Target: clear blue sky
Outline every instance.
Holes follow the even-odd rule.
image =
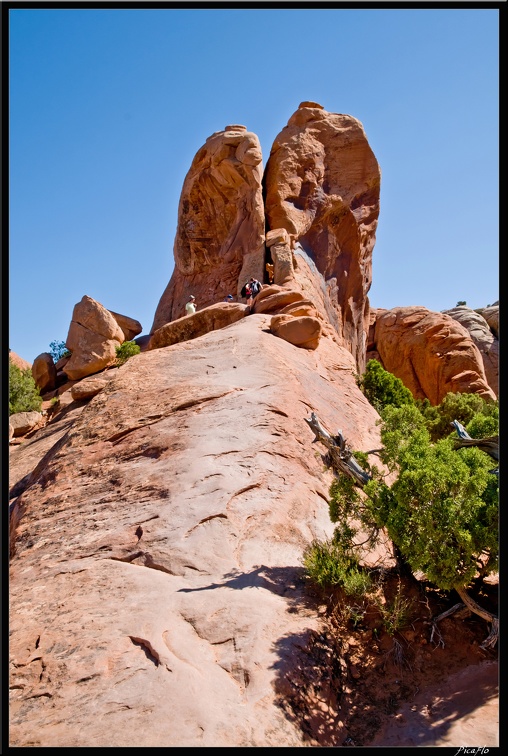
[[[9,348],[31,363],[54,340],[65,341],[74,306],[86,293],[109,309],[139,320],[148,334],[157,304],[171,276],[179,196],[192,159],[207,137],[229,124],[240,123],[259,136],[265,165],[274,139],[303,100],[317,101],[329,112],[349,114],[360,120],[382,170],[380,214],[373,263],[372,306],[387,308],[418,304],[440,312],[463,300],[476,309],[499,299],[499,10],[482,8],[310,9],[173,8],[163,9],[62,9],[57,7],[9,10],[9,173]]]

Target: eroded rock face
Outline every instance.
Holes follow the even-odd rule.
[[[349,353],[324,336],[315,350],[299,349],[269,333],[270,315],[250,315],[227,327],[165,349],[148,350],[125,363],[92,402],[76,409],[72,426],[62,429],[33,476],[19,478],[15,468],[36,445],[36,440],[12,454],[12,477],[18,496],[12,499],[12,557],[10,567],[10,747],[130,747],[236,747],[341,745],[347,734],[339,721],[333,728],[313,725],[313,741],[279,705],[287,691],[287,671],[305,667],[303,648],[318,625],[318,614],[304,590],[301,559],[304,547],[315,538],[329,537],[333,530],[326,499],[332,473],[325,471],[305,419],[311,406],[331,433],[340,427],[354,449],[379,449],[378,416],[356,386],[354,361]]]
[[[481,309],[480,314],[484,317],[488,324],[491,330],[495,337],[499,339],[499,303],[497,302],[487,307]]]
[[[194,158],[183,185],[178,212],[178,224],[174,246],[175,269],[157,307],[151,333],[167,323],[185,315],[185,304],[190,294],[194,295],[200,308],[222,301],[228,293],[239,295],[243,281],[251,277],[263,281],[265,273],[264,234],[264,211],[261,182],[262,176],[262,156],[258,137],[241,125],[231,125],[209,137]]]
[[[458,306],[443,312],[462,324],[469,332],[473,341],[479,350],[482,357],[487,382],[497,397],[499,392],[499,341],[492,331],[491,328],[483,315],[466,306]]]
[[[327,295],[335,312],[334,325],[342,342],[352,353],[361,373],[365,364],[365,340],[368,327],[368,297],[372,275],[372,255],[379,211],[380,169],[367,140],[362,124],[351,116],[326,112],[318,103],[304,102],[289,120],[287,125],[275,139],[265,171],[264,181],[266,194],[265,211],[270,229],[285,228],[294,243],[298,241],[314,263],[326,282]]]
[[[116,357],[116,348],[122,344],[125,340],[124,332],[113,315],[101,304],[86,294],[79,303],[75,305],[66,342],[66,348],[72,352],[71,356],[63,367],[63,371],[70,380],[77,380],[96,373],[114,364]]]
[[[377,310],[372,346],[377,352],[384,368],[399,378],[417,399],[428,398],[432,405],[438,405],[448,392],[477,393],[487,399],[493,400],[497,397],[487,383],[482,356],[466,328],[447,314],[433,312],[421,306]],[[367,353],[369,357],[374,355],[372,350]]]

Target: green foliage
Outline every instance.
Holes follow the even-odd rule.
[[[35,384],[30,367],[22,370],[10,361],[9,364],[9,415],[21,412],[36,411],[40,411],[42,404],[42,399],[39,388]]]
[[[389,535],[413,571],[422,571],[428,579],[444,590],[467,586],[474,578],[483,560],[482,575],[498,570],[498,479],[489,472],[492,467],[492,459],[476,447],[453,450],[453,434],[434,443],[425,427],[415,422],[414,407],[391,408],[384,413],[381,436],[384,447],[383,456],[393,470],[398,470],[398,477],[387,492],[386,486],[378,481],[368,482],[363,491],[369,498],[369,507],[376,524],[385,526]]]
[[[140,353],[141,350],[139,345],[132,341],[125,341],[120,346],[116,348],[116,353],[117,357],[116,362],[117,365],[121,365],[125,363],[129,358],[135,355]]]
[[[458,301],[456,305],[457,306],[466,306],[467,304],[467,302],[465,301]]]
[[[49,345],[50,349],[50,353],[55,363],[63,357],[71,356],[71,352],[67,349],[64,341],[58,341],[54,340]]]
[[[338,538],[322,541],[315,540],[305,550],[303,556],[303,564],[309,579],[320,587],[329,589],[337,587],[341,587],[347,596],[361,596],[368,592],[371,586],[371,581],[368,573],[360,568],[357,557],[351,549],[344,546]]]
[[[416,403],[424,419],[432,442],[452,434],[456,437],[456,432],[452,424],[452,420],[458,420],[473,438],[478,438],[482,437],[496,433],[499,419],[499,410],[498,401],[486,401],[479,394],[469,393],[455,393],[449,392],[438,406],[432,406],[428,400],[418,400]],[[470,429],[469,425],[474,418],[474,422]]]
[[[404,385],[401,380],[397,378],[391,373],[385,370],[377,360],[371,359],[367,363],[365,372],[359,381],[359,386],[362,391],[372,406],[380,413],[387,406],[391,405],[399,407],[408,404],[413,404],[414,400],[412,394]]]
[[[387,633],[392,636],[397,632],[405,628],[410,624],[413,608],[413,601],[403,596],[400,582],[397,592],[392,600],[383,605],[379,601],[378,605],[382,618],[383,625]]]
[[[308,576],[321,586],[346,586],[346,577],[354,573],[364,580],[367,573],[359,571],[356,556],[355,538],[361,529],[365,544],[374,545],[382,528],[386,530],[397,550],[413,572],[421,572],[440,589],[466,588],[477,576],[484,577],[498,570],[498,514],[499,492],[497,475],[492,475],[493,459],[476,446],[455,449],[456,431],[451,422],[455,419],[462,423],[471,437],[480,438],[498,434],[499,418],[498,402],[486,401],[478,394],[448,394],[436,408],[427,401],[409,402],[391,405],[379,400],[382,449],[378,454],[391,475],[391,485],[387,484],[379,470],[368,465],[365,454],[355,453],[356,459],[373,477],[363,488],[357,487],[351,477],[341,474],[333,480],[329,490],[329,508],[331,521],[336,525],[332,540],[322,543],[315,541],[306,553],[304,563]],[[400,596],[397,602],[385,608],[389,615],[382,611],[387,632],[395,632],[404,620],[405,603]],[[383,396],[384,376],[377,367],[370,365],[371,375],[382,380],[372,382],[375,397]]]

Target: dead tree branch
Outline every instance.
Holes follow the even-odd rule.
[[[356,484],[362,488],[372,478],[369,474],[363,470],[356,460],[340,429],[334,437],[322,425],[314,412],[312,412],[310,418],[305,420],[315,435],[314,442],[318,441],[322,443],[328,450],[331,466],[336,472],[341,472],[353,478]]]

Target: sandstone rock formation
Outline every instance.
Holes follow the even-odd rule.
[[[79,401],[92,398],[103,390],[112,378],[117,368],[112,368],[97,375],[93,375],[83,379],[74,384],[69,390],[73,400]]]
[[[308,316],[296,316],[289,314],[281,314],[273,317],[270,322],[270,331],[276,336],[285,340],[294,345],[308,349],[316,349],[318,345],[321,334],[321,324],[317,318]]]
[[[40,393],[43,394],[53,390],[56,386],[57,382],[57,370],[51,354],[46,352],[44,352],[36,357],[31,368],[33,378],[37,387],[40,389]]]
[[[116,348],[122,344],[125,340],[124,332],[113,315],[102,305],[91,297],[85,295],[79,303],[75,305],[66,342],[67,349],[73,354],[62,369],[70,380],[76,380],[98,372],[113,364],[116,359]]]
[[[11,619],[11,746],[119,746],[305,746],[307,737],[281,710],[287,667],[294,668],[316,622],[316,609],[307,609],[301,567],[302,549],[315,537],[326,537],[332,530],[326,498],[330,477],[316,451],[304,418],[313,407],[331,430],[340,427],[356,448],[370,449],[378,447],[377,415],[356,386],[352,356],[325,337],[314,351],[300,349],[268,333],[271,315],[253,315],[189,341],[145,352],[118,369],[106,388],[89,403],[39,466],[37,474],[18,486],[12,502]],[[338,722],[334,738],[338,743],[345,733]],[[23,445],[11,464],[22,464]]]
[[[479,313],[484,317],[488,324],[492,332],[496,338],[499,338],[499,303],[495,302],[494,304],[479,310]]]
[[[487,383],[497,397],[499,392],[499,341],[492,331],[485,317],[474,310],[466,306],[457,306],[454,308],[443,311],[466,328],[479,351],[482,357]]]
[[[73,356],[55,368],[71,380],[53,391],[60,399],[54,418],[23,444],[10,447],[10,728],[10,747],[262,747],[343,746],[348,734],[340,706],[333,707],[322,672],[311,652],[321,631],[318,600],[307,592],[301,560],[306,546],[333,533],[327,497],[332,477],[305,421],[313,411],[332,434],[340,430],[354,450],[379,450],[378,415],[358,388],[356,377],[363,364],[370,319],[368,297],[379,197],[379,170],[358,120],[325,111],[315,103],[303,103],[274,143],[266,183],[270,225],[266,238],[261,190],[261,155],[257,137],[238,125],[212,135],[195,157],[182,191],[175,248],[175,271],[159,303],[150,335],[136,338],[143,352],[112,371],[116,345],[135,338],[138,322],[109,311],[87,296],[75,308],[67,342]],[[400,308],[373,316],[368,347],[378,350],[386,367],[436,404],[443,390],[472,391],[493,397],[485,379],[481,357],[468,332],[454,319],[419,308]],[[221,301],[251,275],[266,282],[251,306]],[[316,685],[311,715],[291,710],[290,697],[308,681],[311,669]],[[393,565],[385,541],[376,553],[365,554],[365,562]],[[191,292],[198,298],[198,312],[183,317],[183,305]],[[265,265],[273,265],[273,281],[269,284]]]
[[[30,411],[26,412],[21,412],[10,415],[9,419],[9,423],[13,430],[12,434],[14,437],[23,436],[33,429],[42,422],[43,416],[40,412],[34,411]]]
[[[25,360],[18,355],[16,353],[9,349],[9,360],[21,370],[24,370],[32,367],[32,363]]]
[[[241,125],[231,125],[209,137],[194,158],[183,185],[178,212],[178,224],[174,247],[174,271],[157,307],[150,333],[185,314],[184,306],[190,294],[194,294],[199,309],[221,301],[229,292],[239,294],[244,280],[252,276],[263,282],[265,271],[264,230],[264,212],[261,182],[262,176],[262,156],[258,137]]]
[[[221,302],[169,323],[156,330],[150,338],[147,349],[157,349],[199,337],[211,331],[223,328],[243,318],[250,309],[242,303],[229,303]]]
[[[360,373],[364,370],[365,347],[369,307],[367,295],[371,285],[373,249],[379,211],[380,169],[366,138],[362,124],[351,116],[326,112],[318,103],[303,102],[274,141],[263,179],[266,194],[265,211],[270,230],[285,228],[293,243],[298,242],[315,264],[325,281],[327,295],[335,312],[335,325],[342,342],[353,353]]]
[[[142,326],[140,322],[127,316],[109,310],[110,313],[121,328],[124,335],[124,340],[129,341],[133,340],[135,336],[141,334],[142,330]]]
[[[448,315],[431,311],[421,306],[394,308],[390,310],[377,310],[373,335],[370,340],[372,348],[367,354],[367,359],[377,356],[384,368],[399,378],[417,399],[428,398],[432,405],[440,404],[447,392],[477,393],[487,399],[493,400],[497,397],[487,383],[482,357],[466,328]]]

